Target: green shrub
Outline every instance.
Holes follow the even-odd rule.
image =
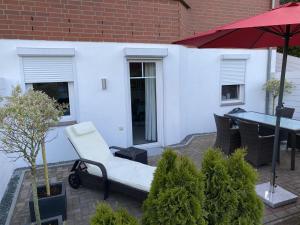
[[[257,225],[262,224],[263,210],[264,207],[262,202],[256,194],[255,189],[255,185],[257,181],[257,173],[244,159],[246,152],[241,149],[235,152],[228,160],[228,172],[232,180],[233,180],[232,185],[237,194],[238,206],[234,216],[231,223],[233,225]]]
[[[161,224],[166,225],[202,225],[206,224],[204,218],[205,214],[202,208],[204,198],[203,193],[203,177],[192,162],[188,158],[180,156],[170,150],[166,150],[163,154],[155,173],[150,192],[147,199],[145,201],[143,207],[144,212],[142,221],[144,225],[157,225]]]
[[[128,212],[122,209],[118,210],[115,213],[108,204],[104,203],[101,203],[97,205],[96,211],[90,222],[91,225],[138,225],[138,222],[135,218],[128,214]]]
[[[207,218],[208,225],[258,225],[262,223],[263,211],[263,204],[256,194],[255,189],[255,185],[257,181],[257,174],[250,164],[245,161],[245,150],[240,149],[227,158],[217,149],[210,149],[205,153],[202,165],[202,172],[204,176],[205,209],[208,215]]]
[[[212,149],[208,149],[204,156],[202,164],[202,172],[204,176],[204,187],[205,201],[204,206],[207,213],[207,219],[208,225],[230,225],[233,217],[234,218],[237,206],[237,198],[236,193],[232,187],[232,181],[228,173],[227,164],[221,151]]]

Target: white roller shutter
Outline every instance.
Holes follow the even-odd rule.
[[[221,85],[232,85],[245,84],[246,63],[246,60],[244,59],[222,59],[221,62],[221,67],[220,71],[221,75]]]
[[[22,57],[23,63],[23,71],[24,75],[25,83],[36,83],[57,82],[70,82],[74,80],[73,61],[73,57],[61,57],[57,56],[55,57]]]

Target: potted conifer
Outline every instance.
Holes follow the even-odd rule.
[[[32,184],[32,197],[29,206],[30,206],[31,220],[41,225],[41,219],[62,215],[66,220],[66,193],[64,184],[60,183],[49,185],[47,166],[45,151],[45,144],[47,132],[55,125],[56,125],[63,114],[63,107],[58,104],[55,100],[50,98],[44,92],[30,90],[23,94],[19,86],[13,90],[11,97],[4,97],[4,105],[0,109],[0,139],[1,141],[0,150],[16,159],[23,158],[29,165],[31,170]],[[45,177],[46,185],[37,187],[36,168],[36,159],[40,149],[42,149],[45,169]]]

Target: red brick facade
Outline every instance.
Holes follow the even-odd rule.
[[[103,41],[124,42],[169,43],[180,38],[191,35],[198,31],[202,31],[242,18],[249,17],[271,8],[271,0],[249,0],[245,1],[237,0],[186,0],[182,1],[178,0],[0,0],[0,39],[7,39],[59,40],[86,41]]]

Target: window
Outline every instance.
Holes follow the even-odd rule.
[[[222,85],[222,101],[231,100],[239,100],[240,92],[240,85]]]
[[[53,98],[60,104],[67,106],[65,113],[64,111],[64,116],[71,116],[70,107],[69,90],[68,83],[66,82],[57,83],[59,82],[55,83],[36,83],[32,84],[33,91],[34,90],[36,90],[41,91],[45,93],[51,98]]]
[[[63,104],[68,106],[67,107],[61,120],[61,122],[74,121],[75,121],[75,111],[74,107],[75,103],[74,102],[73,83],[69,82],[55,82],[51,83],[38,83],[26,84],[27,89],[31,88],[35,90],[41,91],[45,93],[50,97],[55,99],[59,104]]]
[[[246,64],[246,60],[244,59],[225,59],[223,58],[221,62],[221,68],[220,73],[221,85],[220,90],[221,88],[221,105],[234,104],[238,105],[239,104],[244,104],[245,98],[244,100],[245,93],[244,95],[245,89],[245,82]]]
[[[72,57],[54,56],[49,57],[45,56],[26,56],[22,57],[23,69],[24,77],[26,88],[30,88],[41,91],[45,93],[50,97],[55,99],[59,104],[65,104],[68,106],[60,122],[66,122],[75,121],[75,113],[74,90],[74,80],[73,59]]]

